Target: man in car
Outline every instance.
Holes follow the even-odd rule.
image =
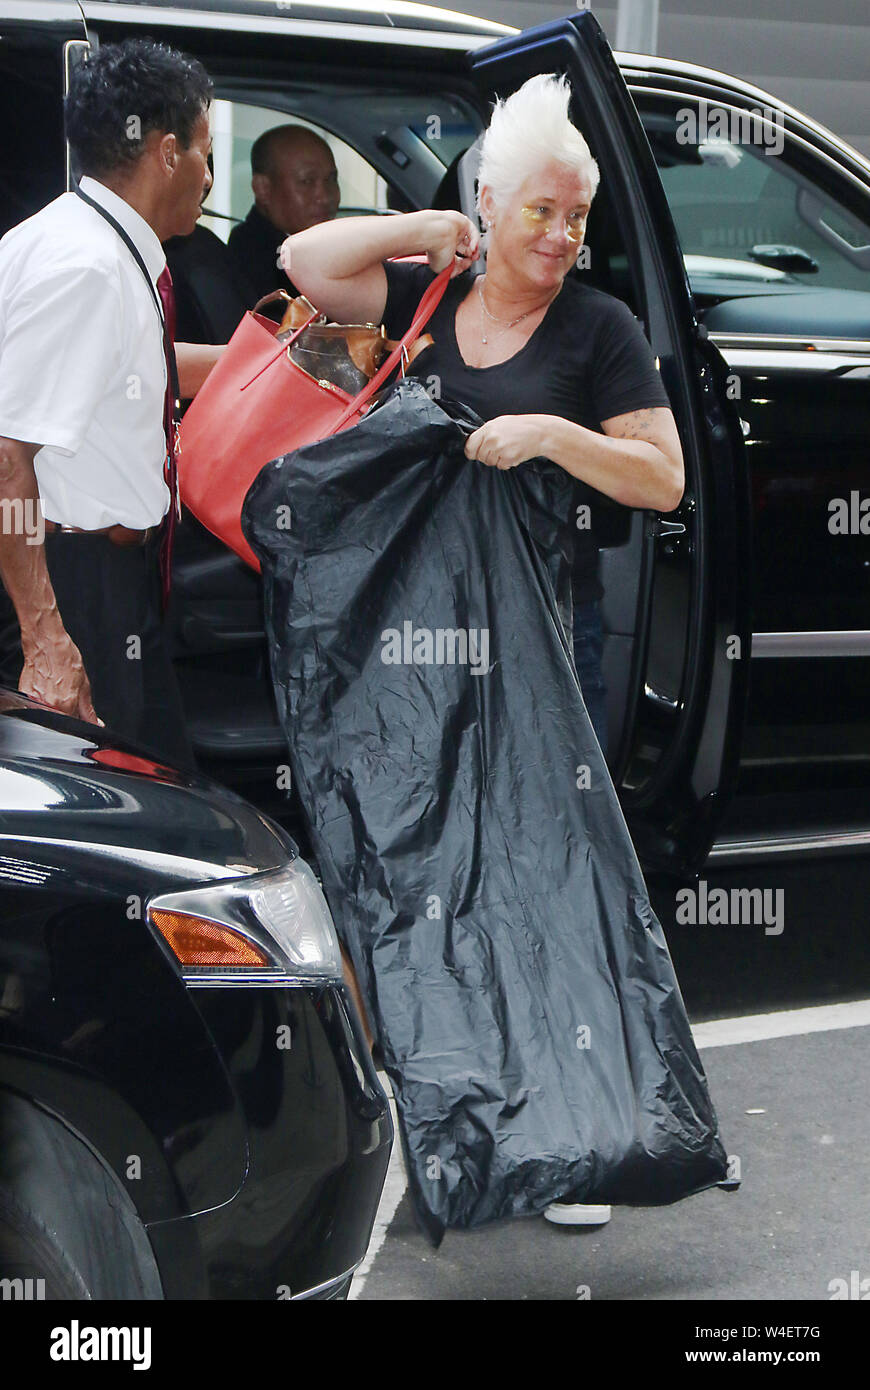
[[[279,288],[297,294],[278,260],[278,250],[286,237],[316,224],[335,218],[340,202],[340,191],[336,167],[329,145],[312,131],[297,125],[284,125],[268,130],[256,140],[251,150],[252,186],[255,201],[244,222],[234,228],[229,237],[229,249],[238,269],[261,298]]]
[[[199,63],[163,45],[137,40],[103,48],[73,73],[65,111],[67,135],[80,184],[7,233],[0,246],[0,573],[19,620],[23,658],[20,691],[68,714],[107,726],[180,765],[193,761],[178,689],[161,621],[161,559],[165,576],[168,554],[159,544],[171,506],[173,471],[166,466],[172,431],[172,296],[161,241],[193,230],[208,186],[210,78]],[[179,395],[194,395],[222,349],[178,345]]]

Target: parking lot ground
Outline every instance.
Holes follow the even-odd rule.
[[[448,1231],[440,1248],[434,1251],[416,1226],[407,1191],[397,1141],[368,1257],[355,1280],[350,1297],[368,1300],[618,1300],[830,1300],[837,1281],[870,1278],[870,1195],[867,1178],[870,1122],[866,1100],[866,1073],[870,1031],[870,999],[700,1023],[694,1029],[729,1155],[740,1158],[742,1187],[733,1194],[715,1188],[665,1208],[615,1208],[609,1226],[583,1229],[556,1227],[539,1217],[514,1220],[469,1233]]]

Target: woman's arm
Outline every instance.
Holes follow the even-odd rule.
[[[504,470],[539,455],[550,459],[574,476],[625,506],[668,512],[676,509],[683,495],[685,482],[682,452],[672,412],[667,407],[653,407],[602,420],[603,435],[562,418],[549,415],[499,416],[485,424],[467,438],[465,451],[467,456]]]
[[[669,512],[678,506],[685,488],[683,456],[676,426],[671,410],[666,407],[651,407],[630,412],[601,422],[606,438],[565,421],[557,421],[567,429],[555,431],[556,454],[547,455],[576,476],[623,505]],[[572,430],[585,437],[581,439],[571,434]]]
[[[339,322],[381,322],[386,304],[387,284],[382,262],[398,255],[427,254],[431,268],[437,272],[456,260],[455,275],[465,270],[477,258],[479,235],[469,219],[455,211],[424,210],[402,215],[341,218],[322,223],[287,238],[281,249],[282,263],[291,281],[328,317]]]

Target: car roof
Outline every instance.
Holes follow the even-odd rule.
[[[742,105],[749,104],[755,107],[769,107],[781,112],[788,121],[836,149],[839,155],[856,165],[865,178],[870,177],[870,160],[835,133],[799,109],[793,107],[773,94],[731,74],[690,62],[650,55],[615,51],[614,56],[628,85],[640,84],[646,90],[654,89],[657,78],[667,82],[669,90],[690,92],[696,96],[705,96],[713,103],[731,96],[739,98]]]
[[[142,22],[148,13],[160,12],[164,22],[189,23],[194,20],[270,20],[286,26],[314,21],[373,26],[404,30],[429,30],[435,33],[449,33],[468,38],[495,39],[517,31],[504,24],[451,10],[407,0],[356,0],[355,4],[347,0],[143,0],[80,0],[86,19],[111,18]]]
[[[515,27],[460,12],[419,3],[414,0],[336,0],[78,0],[86,19],[107,19],[144,24],[159,14],[163,23],[181,27],[219,26],[225,28],[271,30],[275,32],[325,33],[329,25],[340,25],[349,36],[390,38],[394,41],[440,45],[454,49],[475,48],[488,41],[522,32]],[[693,63],[651,55],[617,51],[613,54],[627,82],[653,88],[657,79],[667,81],[669,90],[684,90],[719,101],[734,96],[744,103],[775,108],[797,127],[830,147],[864,180],[870,179],[870,160],[825,126],[768,92],[729,74]]]

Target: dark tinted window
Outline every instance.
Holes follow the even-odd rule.
[[[65,187],[65,160],[63,138],[63,43],[34,30],[21,30],[9,26],[0,32],[0,235],[63,192]]]

